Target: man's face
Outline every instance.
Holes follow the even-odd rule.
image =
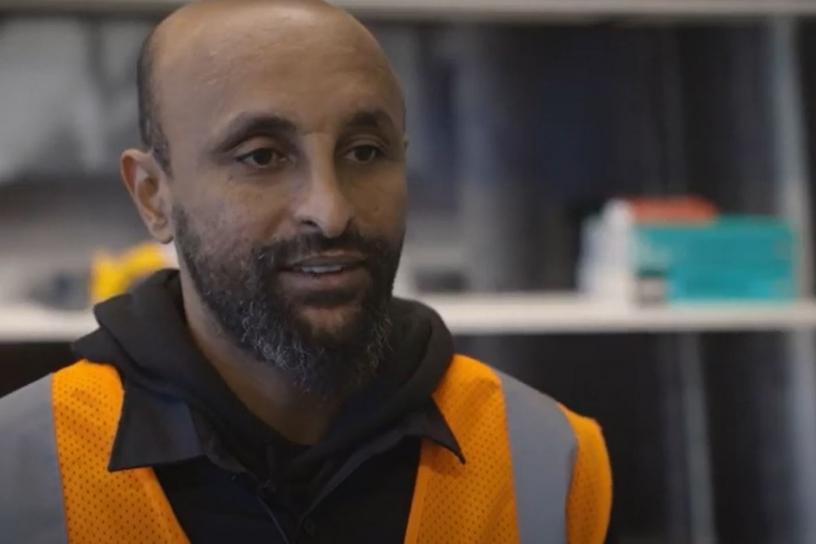
[[[157,86],[162,125],[169,141],[175,238],[183,269],[191,278],[201,299],[237,345],[263,359],[297,358],[292,352],[306,350],[325,355],[344,353],[355,359],[377,347],[387,333],[387,306],[404,236],[406,194],[402,100],[393,78],[362,36],[332,36],[332,27],[306,21],[281,31],[280,26],[258,24],[244,13],[206,31],[206,45],[180,59],[167,59]],[[190,31],[191,40],[203,38]]]

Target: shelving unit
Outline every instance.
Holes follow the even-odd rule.
[[[523,231],[519,203],[503,195],[517,192],[523,202],[544,202],[527,192],[531,182],[545,180],[558,205],[574,195],[560,188],[598,179],[619,191],[702,191],[719,185],[728,191],[708,193],[714,201],[721,195],[734,212],[774,213],[802,232],[803,296],[813,297],[809,156],[803,84],[798,77],[800,32],[804,18],[816,17],[815,0],[340,0],[335,2],[376,23],[441,23],[454,37],[445,47],[459,50],[456,88],[445,88],[454,104],[470,103],[473,110],[455,111],[463,135],[488,124],[487,138],[457,143],[462,165],[456,179],[473,180],[459,194],[468,196],[460,211],[471,237],[452,251],[445,248],[431,259],[436,264],[455,255],[453,270],[466,269],[468,284],[479,290],[531,287],[525,272],[537,264],[512,258],[533,246],[545,255],[554,249],[545,236],[551,223]],[[609,415],[610,443],[617,439],[618,453],[644,460],[622,446],[639,413],[602,410],[622,404],[638,407],[662,426],[648,446],[672,451],[662,474],[646,461],[642,472],[617,486],[633,511],[650,505],[632,490],[649,478],[671,480],[658,500],[669,504],[659,539],[637,542],[716,543],[719,529],[715,501],[732,498],[711,489],[723,468],[712,460],[718,447],[711,437],[723,428],[708,425],[721,392],[708,389],[706,372],[735,360],[741,373],[761,366],[779,369],[785,378],[766,386],[759,377],[747,380],[747,398],[773,399],[777,387],[781,401],[745,418],[785,420],[779,444],[761,444],[745,457],[783,448],[796,481],[762,488],[755,502],[789,504],[783,515],[769,515],[777,541],[806,544],[816,541],[816,379],[814,367],[815,298],[787,305],[739,304],[639,307],[539,291],[502,294],[429,295],[420,298],[439,312],[455,334],[498,343],[549,335],[568,348],[601,334],[606,345],[650,344],[631,351],[656,373],[630,376],[626,360],[590,350],[595,367],[556,349],[529,357],[530,376],[543,376],[538,386],[562,372],[572,381],[560,391],[582,390],[596,373],[634,382],[627,394],[644,397],[647,387],[657,391],[646,409],[629,399],[617,399],[615,386],[596,393],[599,419]],[[90,312],[64,312],[23,304],[0,306],[0,344],[69,342],[97,326]],[[138,19],[144,24],[184,3],[179,0],[2,0],[0,12],[11,20],[17,14],[98,14],[119,20]],[[558,27],[529,49],[492,33],[468,35],[469,26],[456,23],[477,21]],[[556,167],[525,164],[517,169],[482,159],[492,153],[516,160],[524,132],[538,134]],[[533,79],[514,79],[515,61],[532,51],[535,63],[519,64],[547,74],[546,86]],[[520,123],[508,135],[495,136],[504,126],[489,117],[497,102],[509,106],[502,115]],[[715,348],[721,338],[749,348],[724,355]],[[412,28],[396,37],[398,45],[428,37]],[[501,91],[509,78],[517,89],[535,88],[536,97]],[[757,516],[733,506],[733,511],[753,522]],[[548,111],[531,111],[531,102],[548,104]],[[708,333],[784,333],[740,336]],[[599,371],[608,361],[622,362],[620,366]],[[449,142],[432,142],[438,149],[450,150]],[[694,62],[709,55],[716,60],[708,64]],[[697,25],[703,31],[691,36],[686,30]],[[560,360],[579,361],[579,371]],[[493,351],[502,362],[504,344]],[[653,33],[639,31],[656,21]],[[733,29],[753,25],[746,34]],[[524,179],[525,172],[535,172],[535,179]],[[619,43],[612,33],[627,34]],[[646,181],[618,187],[632,179]],[[549,287],[543,279],[534,289]]]

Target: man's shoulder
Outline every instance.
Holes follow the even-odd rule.
[[[93,361],[86,359],[80,359],[72,364],[56,371],[52,375],[56,381],[62,381],[76,385],[86,382],[93,383],[101,382],[105,383],[120,384],[120,379],[117,370],[111,365],[106,363]]]
[[[64,396],[54,393],[84,389],[89,391],[112,390],[119,388],[120,381],[116,370],[109,365],[91,362],[83,359],[47,374],[0,397],[0,428],[7,428],[23,415],[20,411],[29,411],[37,409],[42,406],[51,407],[62,400]],[[59,387],[55,388],[55,383],[59,383]]]
[[[520,401],[521,407],[534,412],[543,410],[556,411],[567,421],[575,436],[576,441],[580,444],[587,444],[591,447],[599,445],[604,446],[600,425],[593,419],[580,414],[547,394],[488,364],[466,355],[456,355],[453,360],[449,372],[449,378],[456,381],[489,380],[502,390],[505,397],[509,395],[512,399],[505,398],[505,404],[508,400]]]
[[[495,367],[472,357],[466,355],[456,354],[453,359],[446,375],[446,379],[459,382],[471,382],[475,381],[488,382],[494,385],[497,389],[501,389],[505,395],[521,396],[534,402],[563,407],[560,403],[548,395]]]

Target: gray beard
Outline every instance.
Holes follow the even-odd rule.
[[[264,305],[250,303],[241,323],[241,337],[236,344],[242,346],[258,360],[279,370],[297,390],[326,401],[348,395],[364,387],[375,378],[390,347],[390,338],[392,322],[387,312],[367,320],[370,325],[364,342],[353,345],[327,345],[306,339],[297,329],[276,321]]]
[[[393,280],[399,256],[380,249],[368,249],[381,254],[376,260],[381,268],[372,270],[372,287],[364,298],[359,317],[340,338],[315,334],[308,323],[302,321],[271,279],[275,277],[269,249],[256,250],[242,257],[209,254],[204,250],[201,237],[191,229],[186,214],[180,209],[174,209],[177,248],[199,295],[225,337],[233,344],[259,362],[277,369],[295,389],[318,399],[328,401],[347,396],[371,382],[377,374],[390,349],[392,323],[389,310]]]

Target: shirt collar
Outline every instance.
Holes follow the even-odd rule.
[[[220,446],[220,442],[212,429],[184,401],[137,386],[126,386],[121,415],[108,465],[110,472],[145,467],[153,467],[183,462],[205,456],[220,467],[237,472],[243,471],[241,465]],[[435,402],[430,400],[423,407],[407,415],[397,427],[402,436],[414,436],[427,439],[448,450],[464,464],[465,458],[456,438]]]
[[[458,458],[461,463],[465,464],[465,458],[461,448],[452,430],[445,420],[441,411],[437,405],[433,400],[429,400],[425,407],[411,415],[407,418],[405,430],[407,436],[416,436],[422,438],[428,439],[451,452]]]
[[[157,466],[186,461],[206,454],[193,421],[193,415],[188,405],[183,401],[159,394],[140,387],[126,387],[120,419],[111,454],[108,467],[110,471],[115,471],[150,466]]]

